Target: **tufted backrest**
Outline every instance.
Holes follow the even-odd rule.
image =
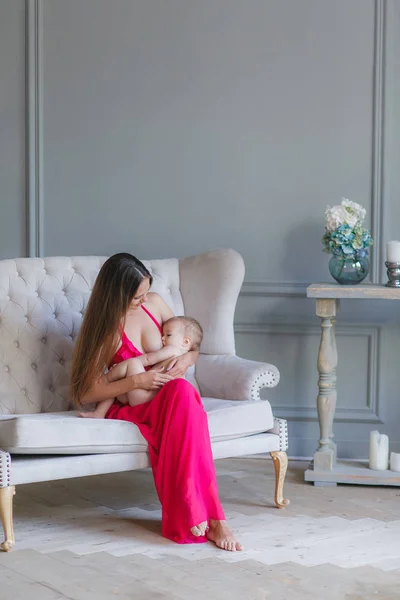
[[[0,261],[0,413],[10,413],[15,414],[62,411],[72,407],[68,397],[69,377],[74,340],[76,339],[95,279],[106,257],[86,256],[80,257],[24,258]],[[233,331],[233,313],[243,276],[239,267],[227,273],[228,280],[221,280],[218,269],[227,272],[227,265],[242,259],[235,251],[218,250],[179,261],[174,259],[143,261],[153,276],[152,291],[160,294],[176,315],[184,315],[184,300],[181,295],[182,283],[186,278],[187,314],[205,320],[204,346],[206,352],[234,352]],[[221,314],[212,310],[218,305],[218,296],[223,300],[223,309]],[[186,377],[196,386],[193,370]],[[211,317],[206,317],[204,305],[209,306]],[[211,289],[206,280],[213,283]]]
[[[99,270],[107,257],[84,257],[24,258],[0,261],[0,413],[26,413],[51,412],[69,409],[68,386],[73,344],[77,336],[93,285]],[[178,259],[144,261],[154,277],[153,290],[163,297],[175,314],[183,314],[183,305],[179,287],[179,274]]]

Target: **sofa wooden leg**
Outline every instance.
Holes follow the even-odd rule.
[[[274,451],[269,453],[272,457],[275,470],[276,479],[275,490],[275,502],[278,508],[284,508],[290,504],[290,500],[283,498],[283,486],[288,464],[288,458],[286,452],[282,451]]]
[[[4,542],[0,544],[1,549],[6,552],[10,551],[15,543],[13,528],[13,497],[15,493],[15,486],[9,486],[7,487],[0,488],[0,516],[4,531],[5,537]]]

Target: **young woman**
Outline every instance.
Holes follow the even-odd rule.
[[[108,383],[105,373],[106,367],[161,348],[162,324],[174,315],[161,297],[149,292],[152,281],[151,275],[143,264],[130,254],[122,253],[113,256],[104,263],[97,277],[82,324],[74,352],[71,379],[71,396],[79,406],[119,396],[135,389],[160,390],[151,401],[135,406],[123,405],[115,399],[105,418],[126,420],[136,424],[147,441],[156,489],[162,506],[162,534],[177,543],[190,543],[212,541],[220,548],[231,551],[242,550],[241,544],[237,541],[228,527],[219,501],[206,414],[197,391],[182,376],[197,359],[198,352],[190,352],[174,358],[167,372],[148,371]]]

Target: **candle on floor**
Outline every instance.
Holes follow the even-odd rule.
[[[394,263],[400,263],[400,241],[391,241],[387,242],[387,262]]]
[[[390,455],[390,470],[397,472],[400,472],[400,453],[391,452]]]
[[[387,434],[381,434],[375,430],[370,432],[370,448],[369,465],[370,469],[377,470],[388,470],[389,450],[389,442]]]

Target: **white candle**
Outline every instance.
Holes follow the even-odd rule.
[[[388,242],[387,243],[387,262],[395,263],[399,263],[400,261],[400,241],[390,241]]]
[[[400,454],[398,453],[391,452],[390,455],[390,468],[391,470],[396,472],[400,472]]]
[[[388,436],[384,434],[381,434],[377,431],[370,431],[370,448],[369,465],[370,469],[377,470],[384,470],[388,469],[389,449],[389,443]]]

